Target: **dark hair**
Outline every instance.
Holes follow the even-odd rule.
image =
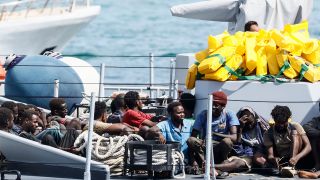
[[[21,113],[21,117],[19,118],[21,118],[21,122],[20,123],[22,124],[26,121],[31,121],[33,115],[39,116],[37,112],[33,110],[26,110]]]
[[[6,101],[0,106],[3,107],[7,108],[13,111],[14,108],[18,106],[17,105],[15,102],[11,101]]]
[[[95,103],[94,118],[95,120],[99,118],[107,111],[107,107],[105,102],[101,101],[96,101]]]
[[[14,115],[13,114],[12,110],[11,110],[8,108],[4,107],[0,107],[0,127],[4,128],[8,128],[7,127],[9,123],[10,118]]]
[[[61,98],[54,98],[50,100],[49,105],[51,111],[60,109],[60,107],[61,105],[66,103],[65,99]]]
[[[180,106],[181,106],[183,105],[179,102],[173,102],[169,104],[167,108],[168,115],[169,113],[171,115],[173,112],[175,107]]]
[[[181,93],[180,99],[181,100],[179,100],[182,105],[184,108],[185,109],[191,111],[193,114],[196,102],[196,100],[195,96],[190,93],[183,93],[182,95]]]
[[[290,110],[287,106],[280,106],[278,105],[272,110],[271,115],[275,122],[284,122],[288,121],[288,120],[291,116],[292,114]]]
[[[124,99],[125,94],[118,94],[115,98],[111,103],[110,107],[112,112],[113,113],[120,109],[124,107],[125,109],[126,105]]]
[[[139,93],[134,91],[130,91],[126,93],[124,97],[124,99],[126,106],[130,109],[132,109],[136,107],[137,106],[136,101],[139,100]]]
[[[258,23],[255,21],[249,21],[245,24],[244,31],[250,31],[252,25],[254,25],[258,26]]]

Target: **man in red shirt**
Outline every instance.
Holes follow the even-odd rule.
[[[144,126],[148,127],[152,127],[156,125],[156,123],[152,122],[151,119],[154,116],[147,114],[146,114],[141,111],[142,109],[143,104],[141,100],[138,92],[132,91],[130,91],[126,93],[124,97],[125,103],[128,108],[128,109],[126,112],[123,117],[123,122],[135,127],[140,128],[141,128]]]

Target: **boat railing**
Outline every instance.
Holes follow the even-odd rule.
[[[89,7],[90,5],[90,0],[70,0],[66,1],[62,0],[19,0],[21,1],[17,1],[5,3],[0,4],[0,22],[2,21],[6,21],[15,19],[26,19],[32,17],[45,16],[56,15],[66,13],[70,13],[77,9]]]

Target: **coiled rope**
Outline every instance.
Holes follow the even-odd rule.
[[[95,133],[93,133],[92,141],[93,145],[92,154],[93,159],[103,163],[109,165],[111,173],[111,175],[121,175],[123,171],[124,160],[125,144],[130,141],[145,141],[142,137],[136,134],[131,134],[127,136],[125,134],[124,136],[106,137],[101,136]],[[173,165],[172,176],[174,178],[185,178],[184,163],[184,157],[182,153],[173,149],[172,152],[172,167]],[[167,163],[166,151],[157,150],[153,150],[152,163],[154,165],[163,165]],[[88,134],[87,136],[88,131],[85,131],[79,135],[74,144],[74,147],[76,147],[76,150],[81,151],[87,146],[88,138]],[[134,165],[146,165],[147,159],[146,161],[147,152],[143,150],[138,150],[136,149],[134,153],[135,161]],[[175,167],[179,164],[182,168],[182,176],[175,176]],[[126,159],[129,160],[130,158]]]

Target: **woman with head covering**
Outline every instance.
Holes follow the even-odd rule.
[[[233,172],[246,171],[250,171],[253,164],[257,164],[261,167],[266,163],[266,159],[265,159],[263,154],[264,150],[263,141],[263,134],[268,130],[269,126],[266,120],[255,112],[251,107],[243,107],[238,111],[237,116],[239,120],[240,124],[238,127],[238,133],[239,135],[237,140],[237,144],[234,145],[235,155],[231,157],[227,160],[220,164],[215,165],[216,168],[222,171]]]

